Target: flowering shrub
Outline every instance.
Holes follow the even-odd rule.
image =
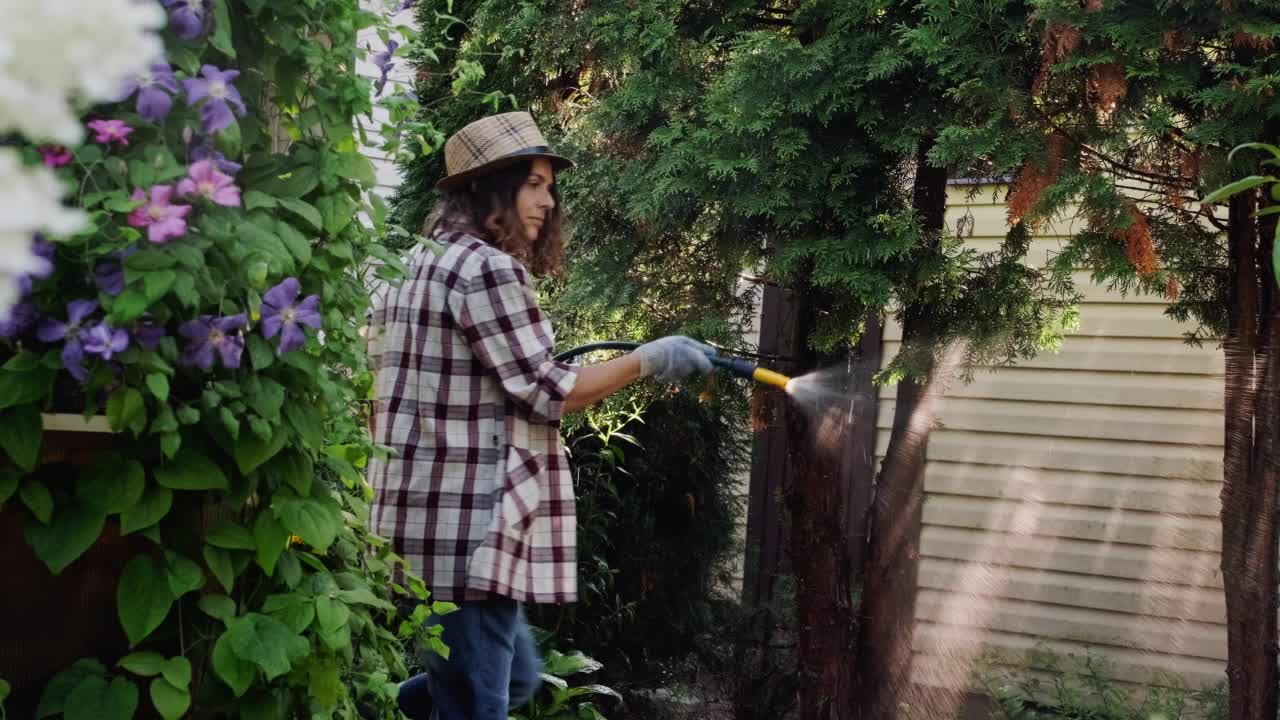
[[[61,573],[98,540],[107,524],[151,541],[150,550],[130,559],[119,581],[116,610],[132,651],[124,658],[87,658],[53,678],[37,715],[128,719],[149,705],[161,716],[323,717],[394,716],[394,679],[402,677],[406,643],[418,636],[438,647],[434,630],[397,619],[393,602],[429,598],[423,583],[399,571],[400,560],[366,530],[370,491],[360,472],[373,452],[359,412],[372,384],[358,327],[366,312],[373,257],[380,277],[393,278],[400,263],[375,243],[360,214],[381,232],[386,208],[372,193],[374,170],[359,151],[360,116],[371,113],[371,84],[354,73],[357,30],[388,20],[360,8],[358,0],[165,0],[161,3],[102,3],[165,10],[165,58],[151,57],[74,131],[50,133],[51,145],[0,153],[0,175],[31,189],[29,227],[46,230],[26,262],[10,269],[18,304],[0,325],[0,450],[0,503],[22,515],[27,542],[53,573]],[[104,413],[117,437],[110,461],[75,476],[41,463],[42,412]],[[98,16],[94,3],[18,3]],[[397,129],[386,126],[383,147],[401,154]],[[67,187],[78,212],[49,205]],[[437,602],[419,607],[416,619],[451,609]],[[396,97],[400,114],[411,111],[411,100]],[[378,59],[384,74],[395,48]],[[50,128],[62,119],[48,109]]]

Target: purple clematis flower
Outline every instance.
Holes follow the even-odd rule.
[[[136,246],[131,246],[120,251],[115,252],[96,263],[94,270],[94,278],[96,286],[103,292],[112,296],[118,296],[125,288],[125,279],[123,262],[137,250]]]
[[[131,331],[133,341],[145,350],[154,351],[158,346],[160,342],[166,335],[164,328],[156,323],[155,319],[150,316],[145,316],[134,322]]]
[[[387,49],[383,52],[377,53],[371,58],[371,62],[380,69],[380,78],[373,84],[377,95],[381,95],[387,81],[389,72],[393,66],[392,58],[399,45],[396,40],[388,40]]]
[[[116,119],[96,119],[88,122],[87,127],[96,133],[95,141],[101,144],[110,144],[114,142],[126,147],[130,144],[127,138],[134,130],[123,121]]]
[[[218,205],[236,207],[240,205],[240,190],[229,175],[224,174],[218,170],[213,159],[198,161],[190,166],[188,176],[178,183],[177,192],[184,196],[198,195],[206,198]]]
[[[169,14],[170,25],[178,37],[184,40],[194,40],[199,38],[211,29],[212,17],[209,0],[162,0]]]
[[[61,340],[65,342],[62,354],[63,365],[75,379],[82,381],[88,376],[83,364],[85,351],[82,336],[87,326],[85,322],[91,314],[97,311],[99,306],[96,300],[76,300],[67,304],[67,323],[48,318],[41,322],[37,329],[37,338],[42,342],[53,343]]]
[[[300,348],[305,344],[306,338],[302,324],[318,330],[323,323],[318,310],[319,300],[318,295],[310,295],[298,303],[300,285],[296,278],[290,277],[266,292],[261,310],[261,317],[263,334],[267,339],[280,335],[278,354],[283,354]]]
[[[162,244],[174,238],[180,237],[186,233],[187,227],[185,218],[193,208],[189,205],[181,205],[171,204],[173,188],[167,185],[158,185],[151,187],[149,200],[143,189],[134,190],[131,200],[147,200],[147,202],[130,213],[128,221],[132,227],[148,227],[148,240],[153,243]]]
[[[89,327],[81,335],[85,354],[96,356],[110,361],[114,354],[122,352],[129,347],[129,336],[126,330],[113,328],[104,322],[100,322]]]
[[[213,144],[209,138],[201,136],[197,138],[195,143],[190,145],[189,154],[190,159],[193,163],[205,160],[212,160],[220,172],[233,176],[242,169],[242,165],[227,159]]]
[[[399,8],[398,13],[409,9],[414,5],[415,0],[403,0]]]
[[[57,145],[45,145],[38,148],[39,153],[45,166],[52,168],[62,167],[70,164],[73,158],[72,154],[65,146]]]
[[[156,62],[126,85],[120,96],[121,101],[137,93],[136,109],[139,114],[148,121],[157,123],[163,121],[171,111],[173,103],[172,96],[180,90],[173,71],[167,62]]]
[[[239,367],[244,345],[244,339],[241,332],[246,324],[245,313],[219,318],[208,315],[202,316],[197,320],[184,323],[179,329],[179,333],[189,341],[183,353],[181,360],[182,364],[208,370],[213,367],[215,352],[219,356],[224,367],[234,369]]]
[[[23,300],[11,307],[8,316],[0,321],[0,339],[11,340],[25,334],[31,329],[35,322],[36,316],[35,308],[29,301]]]
[[[215,133],[224,130],[234,122],[232,105],[235,109],[235,115],[243,116],[247,112],[238,91],[231,83],[240,75],[238,70],[219,70],[214,66],[206,64],[200,69],[204,79],[196,78],[183,80],[189,106],[193,106],[202,101],[201,114],[202,127],[206,133]]]

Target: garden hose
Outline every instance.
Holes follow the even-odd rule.
[[[786,390],[792,378],[759,366],[749,360],[739,357],[714,355],[709,357],[712,363],[736,376],[752,380],[767,385]],[[555,355],[555,360],[565,362],[587,353],[602,350],[619,350],[632,351],[639,347],[642,343],[619,341],[604,341],[582,345]]]

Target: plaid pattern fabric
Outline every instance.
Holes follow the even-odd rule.
[[[558,428],[566,397],[577,381],[578,368],[552,360],[554,341],[551,325],[538,307],[530,277],[517,260],[467,233],[439,232],[433,238],[445,248],[440,257],[420,246],[409,259],[410,276],[399,288],[388,288],[370,320],[375,340],[371,353],[376,373],[374,440],[395,450],[394,457],[370,464],[369,477],[375,493],[371,515],[372,531],[391,540],[395,549],[426,582],[436,598],[453,601],[481,599],[494,594],[525,602],[568,602],[576,599],[576,517],[571,473]]]

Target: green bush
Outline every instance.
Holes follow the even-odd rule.
[[[1083,656],[1058,654],[1041,648],[1028,653],[1022,666],[1037,669],[1037,674],[1000,665],[1000,655],[990,654],[981,658],[976,674],[981,687],[995,702],[991,720],[1225,720],[1227,713],[1225,684],[1206,690],[1189,690],[1179,677],[1164,675],[1157,679],[1159,684],[1141,694],[1141,700],[1131,686],[1122,686],[1111,677],[1106,661],[1092,653]]]

